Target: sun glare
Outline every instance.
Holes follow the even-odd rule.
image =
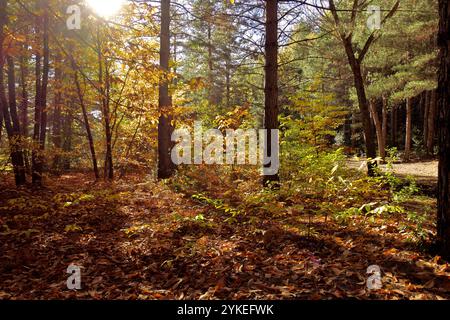
[[[107,18],[112,16],[118,13],[125,1],[126,0],[86,0],[86,2],[91,9],[97,14],[102,17]]]

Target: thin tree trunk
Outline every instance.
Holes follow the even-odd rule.
[[[22,149],[22,141],[20,125],[19,119],[17,111],[16,94],[15,67],[14,62],[12,57],[8,55],[7,59],[8,69],[8,82],[9,104],[10,114],[12,125],[13,134],[12,139],[12,151],[16,168],[16,182],[19,186],[26,183],[26,175],[23,152]]]
[[[42,57],[40,53],[41,49],[38,44],[39,44],[41,29],[41,17],[36,15],[35,20],[35,31],[36,37],[35,41],[36,45],[35,52],[35,88],[34,115],[33,136],[32,159],[32,180],[33,184],[41,180],[36,169],[38,165],[39,141],[41,122],[41,79],[41,71]],[[41,1],[39,0],[36,2],[36,6],[39,12],[41,8]]]
[[[137,125],[131,140],[127,145],[127,149],[125,153],[125,159],[128,159],[130,153],[134,145],[135,140],[139,129],[140,129],[142,116],[139,116],[138,121],[138,125]],[[121,170],[119,178],[122,178],[124,175],[126,171],[126,167],[125,165],[121,167]]]
[[[73,120],[73,102],[71,101],[66,112],[63,117],[63,142],[62,146],[64,154],[62,161],[62,166],[65,171],[71,170],[71,158],[70,154],[72,150],[72,142]]]
[[[172,110],[172,102],[169,93],[169,89],[167,77],[169,70],[170,48],[170,0],[163,0],[161,4],[161,23],[160,46],[160,67],[163,74],[160,79],[159,92],[159,114],[160,112],[158,127],[158,179],[166,179],[172,176],[174,171],[174,166],[171,160],[171,149],[172,145],[171,141],[171,137],[173,130],[172,120],[173,118],[171,114]]]
[[[20,71],[21,75],[20,77],[21,93],[20,116],[21,127],[23,136],[26,137],[28,136],[28,91],[27,84],[26,80],[28,75],[28,71],[24,57],[21,54],[19,59]]]
[[[392,109],[391,125],[392,135],[391,133],[392,145],[394,147],[398,147],[398,106],[393,106]]]
[[[369,103],[370,110],[375,127],[377,139],[379,153],[380,157],[384,159],[385,157],[385,147],[383,142],[383,138],[382,125],[380,121],[378,113],[376,109],[375,103],[372,99]]]
[[[114,180],[114,171],[112,153],[112,131],[111,124],[110,101],[110,79],[109,66],[107,61],[105,59],[105,77],[106,93],[104,109],[105,126],[106,146],[106,155],[105,159],[106,177],[110,180]]]
[[[427,154],[429,155],[433,155],[435,136],[436,111],[437,96],[436,91],[437,90],[433,90],[431,94],[430,105],[429,109],[428,124],[427,145]]]
[[[5,37],[4,28],[7,25],[8,19],[6,11],[7,7],[7,0],[1,0],[0,3],[0,112],[2,112],[6,130],[9,142],[11,159],[15,176],[15,180],[17,187],[26,183],[25,174],[25,169],[23,161],[23,154],[20,147],[20,127],[18,121],[16,104],[15,83],[14,64],[12,59],[10,56],[6,57],[8,64],[8,81],[9,105],[5,94],[5,87],[3,75],[4,70],[5,54],[3,50],[3,45]]]
[[[439,0],[439,13],[440,19],[438,37],[438,44],[440,48],[439,60],[440,62],[439,66],[438,87],[437,91],[438,97],[439,123],[438,125],[439,133],[439,163],[437,213],[437,240],[441,250],[441,255],[450,260],[450,80],[449,76],[450,64],[450,45],[449,41],[450,27],[450,6],[448,0]]]
[[[388,120],[387,105],[387,99],[384,95],[382,98],[382,140],[383,146],[382,151],[380,155],[384,161],[386,154],[387,134],[387,124]]]
[[[36,184],[42,184],[42,176],[44,168],[44,164],[45,159],[44,155],[46,139],[47,127],[47,91],[49,75],[49,58],[50,54],[49,49],[49,20],[48,5],[49,5],[48,1],[44,1],[45,7],[44,20],[43,24],[44,28],[43,42],[44,46],[43,51],[43,64],[42,83],[40,100],[41,104],[40,108],[41,112],[40,128],[39,137],[39,144],[40,148],[39,159],[37,170],[39,178]]]
[[[79,100],[82,110],[85,127],[88,140],[89,144],[92,161],[93,165],[93,170],[97,181],[100,177],[98,167],[97,160],[94,143],[90,127],[89,122],[87,111],[84,102],[83,96],[80,85],[77,72],[74,67],[74,79],[76,86]]]
[[[104,167],[104,178],[110,180],[114,180],[114,172],[112,154],[112,136],[110,119],[109,98],[109,76],[108,65],[105,60],[105,78],[103,75],[103,62],[102,45],[100,35],[100,28],[99,26],[97,31],[98,53],[98,70],[99,82],[101,87],[100,90],[102,105],[102,110],[104,122],[105,135],[106,149]]]
[[[35,121],[34,140],[37,145],[38,143],[38,150],[33,150],[32,163],[32,181],[34,185],[41,186],[42,184],[42,178],[45,158],[44,156],[47,125],[47,112],[46,108],[47,100],[47,90],[49,70],[49,28],[48,1],[43,1],[39,0],[38,3],[40,9],[44,4],[43,31],[43,59],[42,82],[40,82],[40,70],[36,72],[36,84],[37,82],[36,91],[36,104],[37,102],[35,117]],[[37,53],[36,57],[37,61],[36,65],[36,69],[40,68],[40,57]],[[39,21],[38,26],[40,23],[40,18]]]
[[[208,52],[208,70],[209,92],[209,101],[211,105],[215,105],[216,103],[215,99],[214,98],[214,85],[213,66],[213,58],[212,54],[213,50],[212,43],[212,28],[211,23],[210,21],[211,17],[208,17],[207,24],[207,30]]]
[[[357,137],[358,133],[356,128],[358,121],[358,115],[356,111],[352,112],[351,118],[350,131],[351,147],[355,149],[358,148]]]
[[[20,124],[22,139],[25,141],[28,137],[28,85],[27,87],[28,68],[24,56],[21,54],[19,58],[20,74],[21,98],[20,106],[19,111]],[[31,166],[29,160],[29,151],[27,148],[23,148],[24,160],[25,167],[27,173],[31,173]],[[28,44],[24,44],[24,48],[27,48]]]
[[[411,151],[412,131],[412,98],[407,98],[406,101],[406,121],[405,128],[406,132],[405,137],[405,141],[404,160],[409,162],[410,158]]]
[[[231,106],[231,54],[230,50],[227,49],[226,58],[226,106],[227,110],[229,110]]]
[[[55,86],[54,103],[52,131],[52,139],[55,150],[55,154],[53,158],[53,162],[52,166],[54,170],[59,170],[61,166],[61,158],[60,154],[62,145],[61,128],[61,115],[62,93],[62,73],[61,68],[62,60],[60,55],[58,54],[55,61]]]
[[[429,93],[430,92],[426,91],[424,93],[424,110],[423,129],[423,138],[425,150],[427,149],[428,135],[428,122],[430,105],[429,104]]]
[[[279,129],[278,116],[279,109],[278,92],[278,0],[266,0],[266,15],[265,30],[266,34],[265,47],[265,87],[264,91],[265,95],[265,99],[264,128],[267,132],[266,137],[267,140],[265,153],[269,158],[279,160],[278,149],[272,151],[272,129]],[[276,174],[265,174],[263,178],[263,185],[266,187],[272,185],[277,185],[279,180],[279,176],[277,172]],[[264,169],[269,168],[275,164],[269,163],[264,165]]]
[[[4,109],[7,105],[6,98],[4,91],[3,74],[4,56],[3,50],[4,34],[4,28],[7,23],[7,14],[6,16],[7,0],[0,0],[0,82],[1,80],[0,87],[2,84],[3,89],[1,89],[0,96],[0,140],[1,142],[3,127],[4,117],[3,112],[4,114]]]

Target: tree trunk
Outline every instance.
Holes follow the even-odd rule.
[[[100,28],[99,26],[97,31],[98,57],[98,72],[99,82],[101,87],[100,90],[102,105],[102,111],[104,122],[106,149],[104,165],[104,178],[110,180],[114,180],[114,172],[112,154],[112,135],[110,114],[109,97],[110,92],[109,75],[109,70],[107,61],[105,59],[105,78],[103,72],[103,62],[102,45],[100,32]]]
[[[428,121],[430,105],[429,104],[429,92],[427,91],[425,91],[423,95],[424,105],[424,110],[423,129],[423,143],[425,150],[427,149],[428,135]]]
[[[64,154],[62,161],[62,168],[66,171],[71,170],[71,158],[70,154],[72,150],[72,142],[73,120],[73,102],[69,102],[68,110],[66,112],[63,117],[63,142],[62,147]]]
[[[16,185],[21,185],[26,183],[26,175],[23,152],[22,149],[22,141],[20,125],[19,119],[17,111],[16,97],[16,93],[15,68],[13,58],[10,56],[7,57],[8,69],[8,82],[9,104],[10,114],[12,125],[13,134],[12,137],[12,144],[11,146],[15,164],[16,180]]]
[[[230,110],[231,104],[231,54],[230,50],[227,49],[226,54],[226,62],[225,60],[226,66],[226,109],[229,110]]]
[[[4,55],[3,51],[4,33],[4,28],[7,23],[7,17],[6,13],[7,1],[5,0],[0,0],[0,68],[0,79],[1,83],[0,83],[3,87],[0,93],[0,143],[2,135],[3,128],[4,116],[3,114],[7,104],[5,95],[4,90],[3,75]]]
[[[375,127],[377,139],[379,154],[382,159],[386,158],[385,157],[385,146],[383,140],[383,128],[379,118],[378,111],[377,111],[375,102],[372,99],[369,103],[370,110]]]
[[[335,5],[334,0],[328,0],[329,8],[334,19],[335,24],[346,53],[348,61],[352,71],[354,79],[354,83],[358,99],[358,103],[361,114],[366,148],[366,155],[369,161],[367,161],[368,173],[369,176],[374,176],[375,172],[376,162],[370,160],[376,158],[376,147],[374,139],[373,129],[371,123],[369,107],[367,99],[361,65],[371,45],[377,38],[373,33],[368,37],[361,51],[356,55],[354,50],[353,35],[353,30],[346,30],[348,26],[343,26],[341,22]],[[398,8],[399,4],[399,1],[397,1],[387,15],[384,17],[383,22],[394,14]],[[351,11],[351,19],[354,23],[357,16],[357,0]]]
[[[387,120],[388,122],[387,115],[387,99],[384,95],[382,98],[382,135],[383,151],[380,155],[383,159],[384,161],[386,154],[387,134]]]
[[[105,176],[110,180],[114,180],[114,172],[112,152],[112,130],[111,125],[110,102],[110,75],[108,62],[105,59],[105,76],[106,94],[104,108],[105,127],[106,145],[105,166],[106,172]]]
[[[166,179],[172,176],[174,171],[174,166],[171,160],[171,148],[172,146],[171,137],[173,130],[172,120],[173,118],[171,114],[172,110],[172,102],[169,93],[169,85],[167,77],[169,70],[170,48],[170,0],[163,0],[161,4],[161,23],[160,46],[160,66],[162,74],[160,78],[159,93],[159,114],[160,112],[158,127],[158,179]]]
[[[1,141],[2,136],[3,122],[3,111],[1,106],[0,109],[0,143]]]
[[[35,116],[34,141],[38,146],[34,147],[32,158],[32,179],[33,185],[41,186],[44,163],[44,156],[46,135],[47,123],[47,112],[46,108],[47,98],[47,90],[49,70],[49,26],[48,1],[38,0],[38,5],[41,10],[43,4],[45,8],[43,20],[43,60],[42,83],[40,77],[40,62],[41,58],[39,54],[36,55],[36,101]],[[41,19],[38,17],[37,29],[39,29],[40,21]]]
[[[100,177],[98,167],[97,160],[94,143],[89,122],[87,111],[84,102],[84,100],[79,81],[77,72],[74,67],[74,79],[80,104],[82,109],[83,116],[86,132],[89,144],[92,161],[93,165],[93,169],[95,176],[95,177],[97,181]]]
[[[366,150],[366,155],[368,159],[376,159],[376,149],[374,141],[373,129],[370,120],[370,114],[361,70],[361,66],[355,58],[354,59],[353,50],[350,42],[345,45],[348,58],[353,72],[354,78],[354,82],[358,98],[358,102],[362,120],[365,140]],[[369,176],[374,176],[375,172],[374,170],[376,166],[376,162],[367,161],[368,173]]]
[[[437,96],[438,100],[439,120],[438,124],[439,134],[439,162],[437,223],[437,239],[441,249],[441,255],[450,260],[450,164],[450,80],[449,76],[450,62],[450,44],[449,40],[450,28],[450,6],[448,0],[439,0],[439,13],[440,17],[438,39],[438,44],[440,48],[439,61],[440,61],[439,70]]]
[[[19,112],[20,124],[22,139],[25,140],[27,139],[29,133],[28,130],[28,87],[27,85],[28,69],[26,60],[22,54],[19,58],[20,74],[21,98],[21,100]],[[24,158],[24,163],[26,168],[26,172],[30,173],[31,168],[29,160],[29,151],[27,148],[23,148]],[[24,44],[24,48],[28,48],[28,44]]]
[[[352,117],[351,113],[348,113],[346,116],[343,128],[344,128],[344,145],[350,147],[352,147],[352,127],[351,129],[352,123]]]
[[[27,84],[26,80],[28,75],[28,69],[23,55],[20,55],[19,61],[21,77],[20,75],[21,94],[20,115],[21,128],[23,137],[28,137],[28,91]]]
[[[6,11],[7,7],[7,0],[1,0],[0,3],[0,112],[2,113],[9,142],[11,159],[14,171],[16,185],[19,186],[26,183],[24,162],[23,161],[23,154],[21,149],[20,132],[20,126],[18,120],[16,103],[14,63],[12,57],[8,56],[6,58],[8,65],[8,81],[9,107],[5,92],[5,87],[3,75],[4,70],[5,54],[3,51],[3,45],[5,37],[4,28],[7,24],[8,20]]]
[[[53,162],[52,166],[54,170],[59,171],[61,164],[61,156],[60,156],[62,144],[61,127],[61,115],[62,93],[62,73],[61,68],[62,60],[60,55],[58,54],[55,61],[55,86],[54,103],[52,131],[52,139],[55,150],[55,154],[53,158]]]
[[[264,128],[266,131],[266,149],[264,153],[270,158],[279,160],[278,147],[276,150],[272,150],[272,129],[278,129],[279,125],[278,120],[278,51],[278,0],[266,0],[266,15],[265,30],[266,34],[265,45],[265,89],[264,87],[265,99]],[[264,174],[263,181],[263,186],[277,185],[279,180],[279,175],[278,174]],[[273,163],[264,164],[264,169],[270,168]]]
[[[398,135],[397,133],[398,131],[398,109],[396,105],[392,106],[391,115],[391,146],[394,147],[398,147],[397,139]]]
[[[429,155],[433,155],[435,136],[436,111],[437,96],[436,91],[437,90],[433,90],[431,94],[430,104],[429,108],[428,123],[427,144],[427,154]]]
[[[207,30],[208,52],[208,67],[209,95],[209,99],[210,105],[214,105],[216,104],[214,88],[213,62],[213,58],[212,54],[213,52],[212,37],[212,29],[211,22],[209,21],[212,17],[208,17],[207,22]]]
[[[36,168],[38,160],[38,151],[39,139],[41,123],[41,98],[40,100],[41,92],[41,71],[42,57],[40,53],[41,49],[38,44],[40,39],[41,25],[41,17],[36,15],[35,20],[35,31],[36,37],[35,42],[36,48],[33,50],[36,51],[35,58],[35,90],[34,113],[33,138],[32,157],[32,178],[33,184],[40,181],[40,177],[36,171]],[[36,2],[37,11],[40,11],[41,7],[41,2],[40,0]]]
[[[412,99],[407,97],[406,102],[406,120],[405,129],[406,127],[405,141],[404,160],[409,162],[410,158],[411,151],[412,131]]]

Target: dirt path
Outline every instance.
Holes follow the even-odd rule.
[[[414,177],[419,184],[430,185],[437,185],[438,169],[438,161],[434,160],[432,161],[426,161],[406,163],[397,163],[393,164],[393,168],[395,173],[400,176],[405,178],[408,176]],[[360,170],[366,170],[365,163],[363,160],[348,159],[347,164],[349,168]],[[386,165],[381,165],[381,168],[386,169]]]

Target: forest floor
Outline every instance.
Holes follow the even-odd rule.
[[[0,185],[0,299],[319,299],[346,298],[369,299],[450,299],[450,266],[411,242],[401,230],[402,218],[393,214],[389,219],[377,219],[370,223],[359,218],[344,226],[332,220],[295,211],[279,218],[243,215],[238,222],[226,222],[224,214],[181,193],[173,191],[168,185],[132,176],[112,184],[100,183],[94,184],[84,174],[69,174],[49,181],[44,190],[16,189],[11,180],[3,179]],[[421,195],[407,204],[432,221],[435,201]],[[82,266],[82,289],[78,291],[67,290],[67,267],[71,264]],[[366,269],[371,265],[380,265],[382,272],[382,289],[368,291]],[[293,225],[309,226],[308,236],[297,234]]]

